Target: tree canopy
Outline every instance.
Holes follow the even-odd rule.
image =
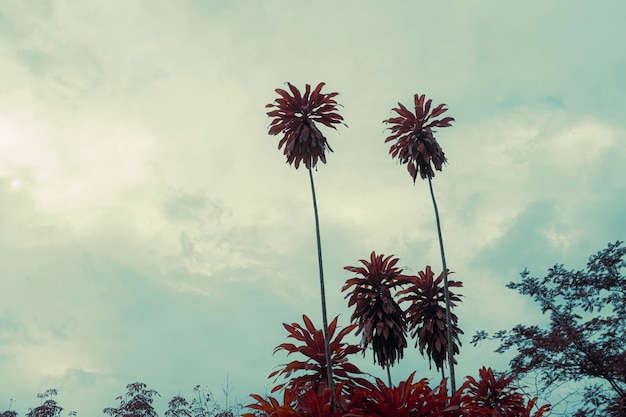
[[[575,416],[626,416],[626,277],[621,273],[626,265],[624,258],[626,251],[621,242],[609,243],[607,248],[590,257],[585,270],[568,270],[560,263],[548,270],[548,274],[542,278],[533,277],[527,269],[521,273],[521,282],[511,282],[506,286],[532,298],[540,305],[542,313],[549,314],[549,323],[544,326],[519,324],[509,331],[500,331],[492,336],[501,342],[496,351],[502,353],[512,348],[518,352],[510,362],[511,373],[518,378],[533,373],[538,374],[540,383],[547,389],[564,383],[575,382],[580,389],[580,399]],[[472,340],[473,344],[490,336],[483,331],[479,331]]]

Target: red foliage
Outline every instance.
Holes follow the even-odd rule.
[[[504,376],[495,377],[492,370],[483,367],[479,372],[479,380],[467,376],[465,382],[454,396],[449,396],[446,387],[446,379],[437,387],[431,389],[426,378],[414,382],[415,372],[395,387],[389,387],[381,380],[376,377],[375,382],[350,390],[345,390],[342,382],[336,387],[338,404],[332,417],[469,417],[541,417],[551,409],[547,404],[534,410],[537,398],[527,401],[520,389],[512,385],[512,378]],[[257,415],[246,413],[242,417],[257,417],[260,411],[260,417],[331,417],[331,397],[328,388],[322,391],[308,390],[297,393],[293,390],[285,389],[282,402],[272,397],[265,399],[258,395],[250,395],[257,402],[246,407],[257,411]]]
[[[434,389],[430,388],[425,378],[413,383],[415,373],[411,373],[407,380],[401,382],[395,387],[387,387],[381,379],[376,379],[376,387],[370,390],[362,389],[355,393],[350,404],[348,416],[408,417],[435,416],[452,416],[451,412],[459,408],[455,406],[447,407],[449,398],[446,393],[445,383]]]
[[[304,374],[290,379],[288,383],[279,385],[273,388],[272,393],[284,388],[299,395],[307,391],[313,391],[320,395],[328,388],[327,384],[328,380],[327,371],[324,339],[322,330],[317,329],[306,315],[303,315],[304,327],[296,323],[289,324],[282,324],[289,333],[288,337],[301,341],[301,346],[290,343],[284,343],[276,347],[275,351],[286,350],[288,354],[299,353],[308,358],[304,361],[295,360],[287,364],[283,368],[271,373],[268,377],[281,376],[288,378],[295,372]],[[358,386],[372,384],[357,375],[363,374],[360,369],[348,361],[347,356],[362,351],[360,347],[342,342],[345,336],[356,328],[356,324],[344,328],[334,337],[337,326],[338,317],[335,317],[329,325],[328,331],[333,373],[337,385],[341,384],[346,392]]]
[[[258,413],[263,417],[340,417],[344,415],[348,405],[346,396],[342,394],[343,388],[340,383],[336,388],[336,397],[338,400],[338,405],[332,414],[330,389],[327,389],[320,393],[310,390],[297,394],[291,390],[284,390],[283,399],[282,403],[272,397],[264,398],[255,394],[250,395],[257,402],[246,406],[246,407],[257,411],[257,415],[250,413],[244,413],[241,417],[258,417]]]
[[[245,407],[258,411],[262,416],[281,417],[296,417],[301,414],[294,409],[296,396],[291,390],[285,390],[283,394],[283,399],[281,403],[276,399],[272,397],[265,399],[259,395],[255,394],[249,395],[258,402],[248,405]],[[241,417],[257,417],[254,413],[244,413]]]
[[[333,415],[332,411],[330,390],[326,389],[320,396],[315,391],[309,390],[299,396],[297,400],[298,404],[298,408],[302,413],[300,414],[309,417],[332,417],[339,417],[343,416],[348,405],[348,399],[343,393],[343,384],[339,384],[336,388],[337,407],[336,407]]]
[[[318,159],[326,163],[325,153],[326,149],[332,151],[325,138],[316,125],[316,121],[330,128],[336,129],[335,124],[342,123],[343,117],[337,113],[337,103],[334,98],[339,93],[335,92],[325,94],[320,91],[326,83],[319,83],[311,93],[311,86],[306,83],[304,96],[292,83],[287,83],[292,94],[282,89],[274,90],[281,96],[272,103],[267,104],[265,108],[277,108],[267,113],[269,117],[273,118],[268,132],[271,136],[283,133],[283,137],[279,142],[278,149],[284,148],[284,154],[287,158],[287,162],[298,168],[302,161],[308,169],[317,165]]]
[[[389,152],[393,158],[397,158],[402,164],[408,164],[407,168],[415,183],[418,172],[422,179],[435,177],[431,164],[434,164],[435,169],[441,171],[443,165],[446,161],[445,155],[433,135],[432,127],[448,127],[455,118],[449,117],[431,120],[448,111],[445,104],[440,104],[431,110],[432,100],[425,100],[425,95],[414,94],[414,112],[409,111],[404,105],[398,103],[399,107],[391,109],[400,116],[387,119],[384,123],[390,124],[391,135],[386,138],[385,142],[395,141],[391,146]]]
[[[389,366],[403,357],[403,350],[407,347],[406,334],[406,325],[404,313],[392,296],[391,291],[400,284],[399,278],[404,277],[400,268],[395,267],[399,259],[391,256],[385,257],[372,252],[369,261],[359,260],[366,267],[356,267],[346,266],[345,269],[359,275],[346,281],[342,291],[355,287],[346,297],[350,297],[348,306],[356,306],[350,320],[358,322],[357,335],[362,332],[362,346],[372,345],[374,354],[374,362],[378,361],[381,366]]]
[[[411,332],[411,336],[416,339],[416,346],[419,346],[420,352],[423,356],[425,350],[428,358],[434,362],[437,369],[441,369],[447,357],[448,347],[447,338],[446,313],[444,289],[442,284],[443,278],[443,272],[434,280],[434,274],[429,265],[425,270],[419,272],[419,276],[407,276],[402,282],[410,286],[397,294],[403,296],[399,302],[410,301],[410,305],[405,311]],[[458,317],[450,312],[452,325],[453,353],[459,353],[459,334],[463,334],[462,330],[457,326]],[[458,295],[449,290],[450,308],[456,306],[455,302],[461,301]],[[447,282],[449,287],[462,287],[462,282],[451,280]]]
[[[465,392],[463,398],[468,417],[478,416],[501,417],[540,417],[551,408],[547,405],[542,406],[533,415],[531,413],[537,399],[531,399],[526,406],[524,397],[517,387],[510,385],[514,378],[503,375],[496,377],[491,368],[482,367],[479,371],[479,381],[470,376],[466,376],[466,381],[459,390]]]

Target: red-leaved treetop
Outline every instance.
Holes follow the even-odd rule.
[[[391,256],[377,255],[372,251],[369,260],[360,260],[364,267],[347,266],[343,268],[358,275],[354,278],[348,279],[342,289],[343,292],[352,289],[346,296],[349,300],[348,307],[355,307],[350,321],[358,323],[357,334],[362,333],[362,343],[364,347],[372,345],[374,356],[374,363],[378,362],[383,367],[393,366],[394,362],[403,357],[403,351],[407,347],[406,334],[406,324],[403,311],[393,298],[392,293],[400,283],[398,279],[404,277],[401,269],[395,266],[400,259]]]
[[[406,381],[402,381],[395,387],[387,387],[380,379],[376,379],[376,386],[372,389],[359,391],[352,397],[350,416],[357,417],[375,416],[380,417],[420,417],[425,416],[457,417],[465,414],[457,407],[447,405],[450,399],[446,394],[445,382],[439,386],[434,388],[430,387],[426,378],[414,382],[415,372],[412,372]]]
[[[267,104],[265,108],[275,108],[267,113],[272,119],[268,134],[273,135],[283,134],[278,146],[279,149],[284,148],[284,154],[287,158],[287,162],[297,169],[302,162],[308,168],[315,167],[319,159],[326,164],[325,153],[327,149],[332,151],[325,137],[317,127],[316,122],[336,130],[335,124],[343,123],[343,117],[337,113],[337,103],[334,98],[339,94],[337,92],[325,93],[320,92],[325,84],[320,82],[312,92],[310,84],[306,84],[304,95],[291,83],[287,83],[291,94],[283,89],[274,90],[281,96],[272,103]]]
[[[282,343],[276,347],[275,353],[281,350],[287,351],[289,355],[297,353],[304,356],[304,360],[294,360],[286,364],[282,368],[271,373],[269,378],[281,376],[291,378],[287,384],[280,384],[273,388],[272,393],[282,389],[293,391],[297,396],[309,391],[322,395],[329,388],[323,331],[318,330],[307,316],[303,315],[304,326],[297,323],[282,324],[289,333],[288,338],[295,340],[299,343]],[[338,317],[335,317],[329,325],[330,353],[333,369],[334,382],[341,385],[345,391],[349,391],[362,384],[368,384],[361,376],[363,372],[357,367],[348,361],[349,356],[362,351],[360,347],[343,342],[343,338],[357,327],[353,324],[342,329],[337,328]]]
[[[527,400],[521,389],[512,384],[514,378],[506,375],[494,375],[491,368],[482,367],[479,371],[479,380],[467,375],[465,382],[460,389],[465,407],[469,412],[465,415],[471,416],[500,417],[541,417],[551,409],[550,405],[543,405],[533,412],[537,398]]]
[[[418,276],[410,276],[403,279],[403,283],[409,286],[398,293],[401,298],[399,303],[408,302],[409,306],[405,309],[410,332],[423,356],[426,351],[426,356],[435,363],[436,369],[441,370],[449,352],[447,336],[446,309],[443,282],[443,272],[435,279],[431,267],[427,266],[424,271],[419,271]],[[455,314],[450,313],[452,327],[451,331],[453,347],[452,352],[458,353],[460,344],[459,335],[464,333],[457,325],[458,319]],[[449,291],[450,308],[455,307],[457,302],[461,301],[460,296]],[[461,282],[451,280],[447,283],[449,287],[463,287]]]
[[[422,179],[435,177],[432,165],[437,170],[441,171],[446,159],[445,154],[433,135],[432,127],[450,127],[454,117],[435,118],[448,111],[445,104],[440,104],[431,110],[432,99],[425,100],[425,95],[414,94],[414,112],[411,111],[399,102],[398,107],[391,109],[399,115],[388,119],[383,122],[390,125],[389,129],[393,133],[386,138],[385,142],[393,141],[389,153],[401,163],[407,165],[407,169],[415,182],[418,172]]]

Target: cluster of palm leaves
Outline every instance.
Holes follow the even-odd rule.
[[[284,350],[289,354],[298,353],[304,356],[306,360],[295,360],[285,365],[280,369],[271,373],[269,378],[282,376],[289,379],[288,383],[279,384],[273,388],[272,393],[284,388],[298,395],[302,395],[308,392],[314,392],[321,396],[329,388],[323,331],[317,329],[307,316],[303,315],[304,327],[297,323],[282,324],[289,333],[288,338],[295,339],[303,344],[285,343],[278,345],[274,352]],[[338,317],[335,317],[329,325],[330,348],[334,382],[341,387],[340,391],[345,393],[353,388],[367,384],[366,380],[362,378],[362,372],[347,360],[348,356],[360,352],[363,348],[343,342],[343,338],[357,327],[356,324],[343,328],[335,335],[337,327]],[[294,372],[307,370],[305,375],[291,377]]]
[[[445,290],[442,282],[444,277],[443,271],[435,280],[431,267],[427,266],[424,271],[419,271],[417,276],[409,276],[403,281],[409,286],[399,292],[400,302],[406,301],[410,303],[406,311],[407,320],[410,324],[412,330],[411,337],[416,340],[416,344],[419,348],[421,355],[425,352],[429,360],[435,363],[436,369],[442,370],[449,351],[453,354],[459,353],[460,340],[458,335],[464,333],[458,326],[458,317],[450,311],[451,323],[452,347],[448,348]],[[454,307],[461,301],[459,296],[448,289],[450,309]],[[461,287],[463,283],[459,281],[449,280],[448,287]]]
[[[436,280],[430,265],[416,275],[406,275],[396,265],[400,259],[391,256],[377,255],[372,251],[369,260],[360,260],[364,267],[347,266],[343,268],[358,275],[347,280],[342,291],[352,290],[346,296],[349,300],[349,307],[355,306],[350,320],[358,324],[357,334],[362,333],[362,347],[371,346],[375,361],[387,369],[403,356],[404,350],[407,346],[406,335],[409,330],[422,355],[426,354],[430,362],[434,362],[436,369],[443,370],[448,351],[446,309],[442,273]],[[457,324],[458,317],[452,313],[453,352],[458,353],[459,335],[463,333]],[[456,306],[456,302],[460,302],[460,295],[456,295],[450,291],[450,307]],[[461,287],[462,283],[458,281],[449,281],[449,287]],[[408,305],[404,311],[400,304]]]
[[[402,270],[395,266],[400,259],[391,256],[385,257],[372,252],[369,261],[360,260],[364,267],[356,267],[348,266],[343,268],[358,275],[346,281],[342,291],[352,290],[346,297],[350,297],[348,305],[355,308],[350,320],[358,322],[357,334],[362,333],[362,346],[372,345],[374,354],[374,361],[385,367],[392,366],[395,362],[403,357],[403,352],[407,345],[406,336],[407,324],[404,312],[395,300],[392,293],[402,282]]]
[[[265,108],[275,108],[267,113],[273,119],[270,126],[269,135],[283,134],[278,146],[284,153],[289,164],[293,164],[296,170],[302,162],[308,168],[314,167],[317,163],[318,159],[325,163],[326,159],[325,154],[326,150],[332,151],[325,137],[317,127],[316,122],[336,130],[335,124],[342,123],[343,117],[337,113],[337,103],[334,98],[338,93],[321,93],[325,83],[319,83],[316,88],[311,91],[311,86],[306,84],[304,95],[291,83],[287,83],[291,94],[285,90],[281,89],[274,90],[281,96],[273,103],[267,104]]]

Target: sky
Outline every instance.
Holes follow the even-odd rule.
[[[340,287],[352,275],[342,269],[375,252],[400,257],[400,265],[415,273],[428,265],[441,270],[434,216],[426,181],[416,182],[388,154],[384,121],[399,101],[408,105],[416,92],[448,105],[455,124],[435,134],[449,161],[433,182],[441,217],[448,266],[463,283],[463,303],[455,311],[465,333],[456,376],[475,375],[482,365],[505,371],[508,358],[494,353],[495,343],[468,344],[476,330],[492,331],[545,320],[533,302],[504,287],[526,267],[537,277],[558,262],[571,269],[584,267],[589,256],[626,236],[626,75],[625,2],[386,1],[146,1],[6,1],[0,4],[0,411],[10,407],[22,415],[40,403],[35,394],[56,387],[59,405],[82,416],[100,415],[131,382],[142,381],[162,395],[155,403],[160,411],[175,394],[192,397],[194,385],[206,386],[223,405],[227,378],[232,400],[247,404],[251,393],[265,394],[275,383],[266,376],[289,358],[272,350],[288,335],[281,323],[300,322],[304,313],[320,326],[321,320],[314,222],[307,171],[287,165],[276,137],[266,135],[269,123],[264,106],[278,97],[273,89],[326,82],[325,92],[336,91],[347,126],[324,132],[334,152],[314,171],[320,219],[329,316],[347,326],[351,313]],[[410,373],[437,379],[417,350],[411,347],[392,372],[396,382]],[[369,354],[354,361],[373,376],[386,376]]]

